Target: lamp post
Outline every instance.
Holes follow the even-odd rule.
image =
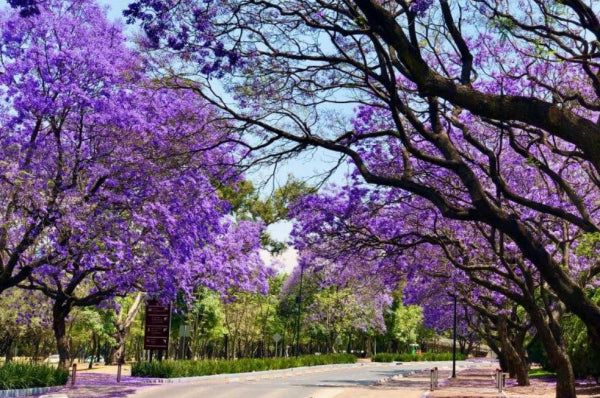
[[[299,289],[299,293],[296,299],[297,303],[297,308],[298,314],[297,312],[296,333],[296,351],[295,355],[297,358],[300,354],[300,327],[301,305],[302,295],[303,273],[303,265],[304,264],[300,263],[301,270],[300,279]]]
[[[452,378],[456,378],[456,348],[457,326],[457,300],[455,295],[454,297],[454,301],[453,322],[453,346],[452,359],[453,363],[452,368]]]

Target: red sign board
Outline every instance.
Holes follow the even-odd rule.
[[[144,340],[144,349],[151,350],[168,350],[170,323],[170,316],[171,312],[170,305],[163,305],[153,300],[149,300],[146,304],[145,333]]]

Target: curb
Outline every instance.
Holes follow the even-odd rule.
[[[0,390],[0,397],[14,397],[34,395],[39,395],[43,394],[58,391],[66,386],[52,386],[50,387],[37,387],[24,389],[20,389]]]
[[[422,370],[412,370],[405,373],[401,373],[385,378],[379,380],[374,384],[377,385],[383,385],[391,381],[400,379],[405,377],[409,377],[422,372]],[[429,396],[428,391],[424,391],[421,396],[421,398],[429,398]],[[400,365],[403,364],[399,362],[395,363]]]
[[[175,378],[159,378],[144,380],[149,384],[174,384],[191,382],[209,380],[220,380],[228,382],[253,381],[264,378],[273,377],[281,377],[290,376],[298,373],[303,374],[347,368],[366,366],[362,363],[356,363],[352,364],[321,365],[313,366],[309,366],[272,370],[238,373],[198,376]]]
[[[382,385],[394,380],[397,380],[405,377],[409,377],[417,373],[418,373],[422,372],[418,370],[412,370],[405,373],[399,373],[395,375],[380,379],[374,383],[377,385]]]

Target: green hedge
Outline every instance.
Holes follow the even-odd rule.
[[[131,372],[132,376],[141,377],[172,378],[234,373],[282,369],[305,366],[310,366],[332,364],[353,363],[357,360],[354,355],[346,354],[336,354],[334,355],[315,355],[285,358],[246,359],[228,360],[177,361],[171,360],[133,363]]]
[[[452,360],[452,353],[434,353],[426,352],[419,355],[417,354],[415,355],[407,353],[397,354],[399,353],[384,353],[376,354],[371,358],[373,362],[392,362],[396,361],[401,362],[426,361],[445,361]],[[463,354],[457,353],[456,357],[458,361],[459,360],[463,360],[467,357]]]
[[[9,362],[0,366],[0,390],[33,388],[36,387],[45,387],[66,385],[68,377],[68,372],[64,370],[56,369],[50,366]]]

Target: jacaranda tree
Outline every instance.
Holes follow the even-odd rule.
[[[552,3],[534,0],[518,3],[507,1],[448,2],[418,1],[381,2],[373,0],[335,1],[213,1],[208,3],[143,0],[132,3],[126,15],[143,23],[149,48],[164,48],[184,56],[200,84],[174,77],[172,85],[192,89],[228,113],[243,134],[254,133],[253,149],[267,149],[267,154],[280,158],[313,145],[350,157],[365,180],[381,186],[396,187],[428,199],[443,216],[457,220],[484,223],[511,240],[571,311],[587,325],[592,343],[600,341],[600,307],[587,296],[585,287],[564,268],[556,250],[545,245],[545,230],[539,226],[547,216],[554,217],[583,232],[597,232],[596,214],[597,178],[600,161],[597,130],[599,82],[597,74],[598,5],[575,1]],[[211,80],[218,77],[238,103],[234,105]],[[545,181],[545,189],[529,190],[528,182],[535,178]],[[356,110],[355,124],[348,121],[348,106]],[[600,267],[593,264],[589,274],[598,275]],[[573,391],[558,391],[561,396],[573,396]]]
[[[395,283],[393,276],[406,279],[405,291],[410,301],[424,306],[426,317],[441,323],[448,320],[449,304],[454,298],[484,319],[484,328],[466,317],[461,317],[461,329],[469,328],[483,330],[482,334],[499,341],[508,370],[518,378],[520,384],[527,384],[528,380],[524,346],[524,339],[532,324],[559,376],[559,389],[573,389],[574,377],[560,323],[564,308],[540,278],[535,267],[521,257],[516,245],[484,226],[442,218],[431,204],[421,198],[408,196],[397,190],[370,189],[355,178],[356,185],[351,185],[318,195],[305,197],[293,208],[297,223],[293,234],[296,247],[318,253],[320,257],[340,259],[336,268],[334,263],[328,267],[338,279],[351,276],[358,278],[373,273],[388,284]],[[585,280],[588,268],[585,259],[568,249],[568,241],[572,237],[563,237],[567,241],[559,245],[563,251],[563,264],[577,263],[569,269],[574,279]],[[548,241],[548,248],[561,239],[561,234],[554,233],[555,242]]]
[[[48,1],[41,5],[37,14],[24,19],[15,11],[4,11],[0,17],[2,35],[0,87],[2,98],[0,184],[2,215],[0,226],[0,292],[15,286],[41,291],[53,300],[53,325],[62,367],[69,356],[65,330],[65,319],[74,306],[98,305],[114,297],[140,290],[165,300],[174,299],[180,291],[189,295],[197,286],[206,286],[223,293],[231,286],[255,290],[264,286],[267,274],[258,255],[261,225],[250,222],[233,223],[227,216],[229,205],[219,198],[211,180],[224,184],[236,178],[232,164],[242,152],[233,144],[227,144],[228,126],[219,122],[217,112],[196,95],[159,88],[145,73],[145,63],[141,55],[127,47],[121,28],[107,21],[104,11],[92,1]]]

